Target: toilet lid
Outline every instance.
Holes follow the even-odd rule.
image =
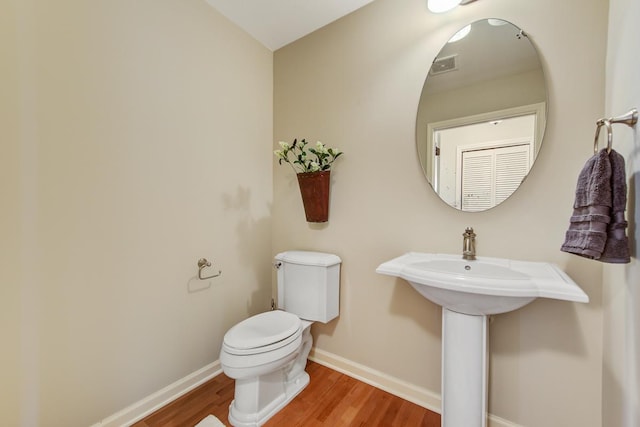
[[[298,332],[301,326],[301,321],[296,315],[278,310],[274,310],[256,315],[244,320],[233,327],[224,335],[224,345],[238,349],[251,349],[266,346],[283,340]]]

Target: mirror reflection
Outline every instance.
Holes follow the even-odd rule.
[[[507,21],[496,19],[483,19],[464,27],[453,36],[440,51],[428,72],[418,107],[416,134],[418,156],[426,177],[441,199],[453,207],[465,211],[481,211],[492,208],[510,196],[526,177],[540,149],[545,129],[547,94],[543,70],[535,48],[521,29]]]

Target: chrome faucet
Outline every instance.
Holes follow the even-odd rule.
[[[476,260],[475,239],[476,235],[472,227],[467,227],[463,235],[463,253],[462,258],[468,260]]]

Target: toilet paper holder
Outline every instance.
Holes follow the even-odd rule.
[[[205,280],[217,277],[221,275],[223,271],[219,270],[218,269],[218,273],[213,275],[204,277],[202,276],[202,272],[204,268],[211,267],[212,263],[205,258],[200,258],[197,263],[198,267],[198,278],[201,280]]]

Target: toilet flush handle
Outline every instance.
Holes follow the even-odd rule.
[[[282,262],[278,261],[276,262],[274,262],[273,265],[275,269],[279,269],[282,265]]]

